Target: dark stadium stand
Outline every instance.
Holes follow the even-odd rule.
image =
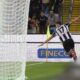
[[[74,3],[73,14],[72,18],[74,18],[80,15],[80,0],[74,0]],[[80,32],[80,19],[76,25],[76,23],[72,24],[72,26],[71,31]]]
[[[79,16],[80,14],[80,0],[74,0],[73,8],[72,19],[73,19]],[[70,3],[70,0],[64,0],[63,9],[63,22],[66,22],[68,16]],[[79,33],[80,31],[80,20],[77,22],[72,24],[71,28],[70,29],[71,32],[74,32],[77,33],[75,32]]]

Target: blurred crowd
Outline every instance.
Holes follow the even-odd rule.
[[[51,32],[52,34],[53,30],[55,30],[55,25],[56,21],[61,21],[62,19],[61,20],[62,15],[61,17],[62,11],[61,12],[62,8],[63,0],[31,0],[30,3],[29,12],[28,27],[28,34],[34,34],[38,33],[41,34],[45,34],[47,30],[47,27],[49,24]]]

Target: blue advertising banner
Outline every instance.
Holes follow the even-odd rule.
[[[47,57],[50,58],[70,58],[68,54],[67,54],[63,48],[51,48],[47,49],[45,48],[41,48],[39,49],[38,50],[38,58],[46,58],[46,53],[47,55]]]

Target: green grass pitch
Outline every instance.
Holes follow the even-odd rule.
[[[59,62],[55,63],[51,63],[47,62],[42,63],[41,61],[41,63],[29,62],[28,61],[26,68],[26,76],[29,78],[26,80],[55,80],[55,76],[56,78],[57,76],[62,74],[68,66],[70,64],[66,62],[67,63],[63,62],[65,63],[62,62],[58,63]]]

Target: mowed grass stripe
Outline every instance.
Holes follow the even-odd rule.
[[[28,80],[54,80],[55,76],[59,75],[60,74],[65,70],[69,63],[44,63],[44,64],[37,64],[38,65],[30,66],[28,67],[26,66],[26,74],[28,76]],[[30,63],[30,64],[36,64],[34,62]],[[28,63],[29,64],[29,63]]]

